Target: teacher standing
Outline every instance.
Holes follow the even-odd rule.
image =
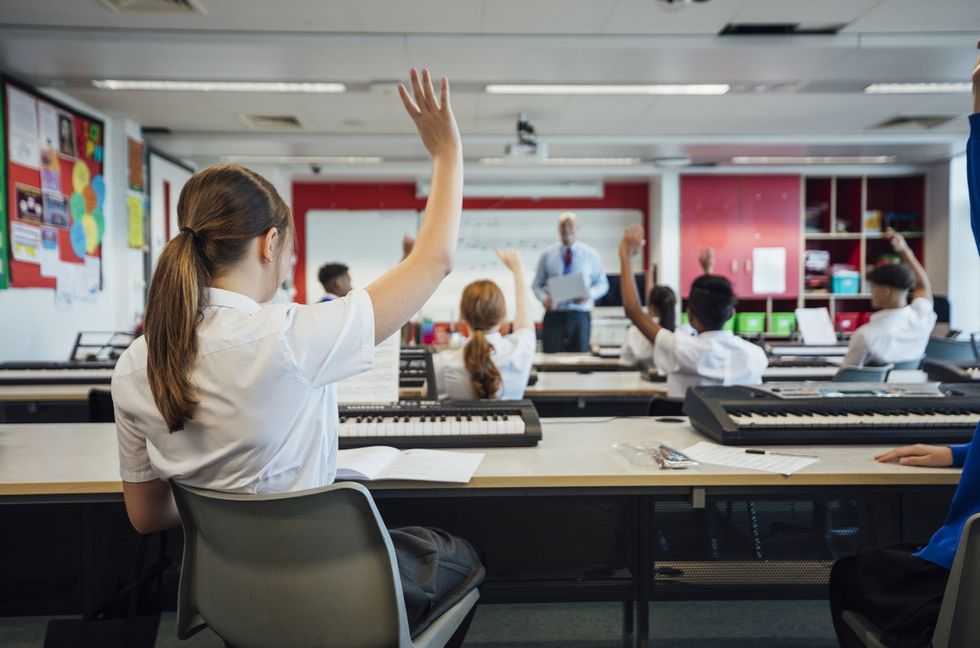
[[[583,352],[588,350],[591,330],[591,312],[595,301],[608,293],[609,285],[596,249],[576,240],[579,224],[577,216],[571,212],[564,212],[559,219],[560,242],[548,247],[540,258],[532,288],[536,296],[543,304],[546,310],[543,323],[543,351],[547,353],[566,351]],[[580,272],[588,291],[579,298],[555,303],[549,293],[548,282],[549,278]]]

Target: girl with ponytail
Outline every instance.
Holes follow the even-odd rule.
[[[678,332],[690,335],[696,335],[695,331],[687,325],[676,326],[676,308],[677,304],[676,295],[668,285],[656,285],[649,292],[647,304],[647,310],[649,317],[663,328],[673,332],[676,328]],[[641,362],[652,363],[653,353],[653,346],[635,325],[631,325],[628,330],[620,354],[620,363],[631,366]]]
[[[462,151],[445,77],[437,95],[427,71],[411,70],[411,92],[399,84],[399,94],[433,160],[432,187],[413,252],[371,285],[330,302],[309,305],[289,304],[266,305],[287,276],[296,239],[290,210],[270,183],[248,168],[227,164],[208,167],[194,174],[182,189],[178,204],[179,233],[165,246],[152,277],[145,313],[145,335],[135,341],[117,362],[112,382],[124,499],[131,522],[139,533],[150,533],[180,524],[167,480],[222,492],[276,494],[331,485],[336,475],[338,416],[336,382],[372,368],[375,344],[392,336],[428,299],[453,266],[462,203]],[[417,528],[413,532],[391,531],[401,562],[422,548],[439,572],[434,581],[464,594],[482,579],[483,569],[470,545],[441,531]],[[411,581],[418,571],[409,566],[402,569],[406,592],[426,592],[426,601],[414,606],[413,633],[423,628],[433,591]],[[439,559],[451,555],[453,566],[447,570]],[[469,574],[457,565],[471,565]]]
[[[527,385],[536,346],[536,337],[530,315],[523,267],[519,254],[513,250],[496,250],[497,255],[512,273],[515,281],[516,309],[512,333],[504,337],[498,330],[505,320],[506,308],[504,296],[497,284],[489,280],[474,281],[465,288],[461,299],[460,312],[462,319],[470,329],[470,336],[463,348],[440,352],[434,358],[436,380],[439,397],[461,400],[476,399],[493,399],[516,400],[522,398]]]

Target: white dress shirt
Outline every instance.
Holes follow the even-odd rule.
[[[905,307],[884,309],[873,314],[868,323],[858,328],[852,335],[843,364],[851,366],[862,366],[868,364],[887,364],[919,359],[924,353],[937,319],[932,301],[923,297],[918,297]]]
[[[620,350],[620,364],[627,366],[632,366],[643,360],[653,361],[654,346],[635,325],[631,325],[627,331],[625,339]],[[681,324],[675,328],[675,334],[689,336],[697,336],[696,330],[688,324]]]
[[[493,348],[491,358],[501,375],[501,387],[495,397],[504,400],[518,400],[523,398],[533,362],[536,345],[535,332],[529,328],[522,328],[509,335],[503,336],[498,332],[488,333],[486,338]],[[471,384],[471,377],[465,366],[463,355],[463,348],[438,352],[433,358],[437,390],[439,399],[469,400],[478,398]]]
[[[199,351],[191,375],[199,404],[184,429],[171,434],[154,402],[147,377],[147,350],[144,337],[138,338],[118,360],[112,381],[122,480],[132,482],[175,478],[186,484],[226,492],[251,493],[282,493],[332,484],[336,473],[338,414],[335,382],[372,368],[374,348],[374,316],[370,298],[364,290],[354,290],[345,298],[314,305],[287,304],[263,307],[241,293],[210,288],[210,303],[197,330]]]
[[[683,398],[691,385],[753,385],[762,383],[762,375],[768,365],[768,358],[762,348],[735,335],[730,331],[721,330],[701,332],[697,337],[674,333],[662,328],[656,338],[653,357],[655,365],[667,374],[668,397]]]

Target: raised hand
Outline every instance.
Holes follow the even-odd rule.
[[[892,248],[895,253],[901,255],[910,249],[907,242],[902,235],[890,228],[889,228],[883,233],[882,237],[890,243]]]
[[[518,273],[522,272],[523,268],[521,257],[517,251],[513,249],[508,249],[502,250],[495,247],[494,249],[496,254],[508,269],[514,273]]]
[[[620,255],[623,256],[631,257],[640,251],[644,243],[644,234],[642,226],[638,225],[631,225],[625,230],[620,247]]]
[[[415,123],[424,145],[433,157],[454,156],[461,156],[461,145],[459,132],[450,104],[449,86],[447,77],[441,78],[441,96],[437,99],[428,69],[423,69],[421,79],[416,68],[411,68],[410,73],[412,95],[403,84],[399,84],[398,91],[408,113]]]
[[[901,465],[932,467],[950,467],[953,462],[952,450],[946,446],[936,446],[921,444],[915,444],[894,449],[885,453],[875,456],[874,459],[879,462],[889,462],[896,461]]]

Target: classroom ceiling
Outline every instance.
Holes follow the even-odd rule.
[[[382,156],[387,164],[354,172],[414,175],[425,155],[393,89],[409,66],[427,66],[450,77],[467,159],[499,156],[513,135],[517,112],[525,112],[554,157],[638,157],[645,160],[686,154],[696,163],[726,163],[734,155],[894,155],[899,162],[918,163],[944,158],[964,147],[970,94],[870,95],[861,91],[870,82],[965,82],[976,58],[980,21],[979,0],[729,0],[670,4],[662,0],[295,0],[289,1],[195,0],[207,13],[111,10],[109,3],[174,3],[170,0],[0,0],[0,69],[40,86],[57,88],[101,110],[131,117],[142,125],[166,130],[150,140],[173,155],[203,163],[233,155]],[[485,94],[486,83],[729,83],[733,89],[725,96],[541,96]],[[91,79],[321,81],[346,83],[348,92],[332,95],[98,90]],[[805,29],[844,25],[834,36],[718,36],[727,23],[798,23]],[[241,118],[247,114],[295,116],[302,126],[290,132],[256,129]],[[936,127],[875,128],[883,121],[907,116],[945,116],[950,120]]]

